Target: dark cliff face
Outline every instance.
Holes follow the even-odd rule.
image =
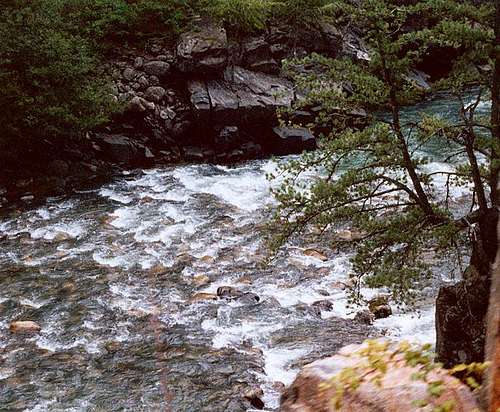
[[[277,154],[299,153],[316,147],[315,138],[308,129],[279,127],[276,111],[281,108],[288,108],[296,98],[295,85],[281,75],[281,61],[286,57],[306,55],[311,52],[320,52],[333,57],[343,52],[355,57],[358,53],[356,41],[349,35],[344,41],[335,28],[325,24],[315,28],[273,27],[257,36],[245,38],[228,38],[224,29],[206,23],[196,30],[182,34],[176,44],[152,41],[142,50],[121,50],[115,53],[115,57],[104,65],[112,80],[115,99],[123,103],[125,110],[107,126],[89,133],[80,141],[35,142],[11,144],[0,153],[1,174],[0,181],[0,205],[22,198],[30,202],[33,196],[61,194],[89,184],[95,184],[118,170],[181,162],[231,162]],[[302,120],[311,117],[314,113],[301,113]]]

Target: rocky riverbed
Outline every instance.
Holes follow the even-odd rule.
[[[51,198],[41,207],[11,213],[0,221],[0,404],[8,410],[44,411],[117,410],[156,410],[168,404],[176,411],[210,410],[231,411],[259,409],[276,410],[282,386],[291,383],[298,369],[305,363],[334,352],[346,344],[359,342],[370,336],[389,335],[433,342],[433,310],[424,306],[419,315],[397,311],[389,318],[376,320],[373,327],[353,317],[363,307],[348,307],[345,286],[350,267],[349,248],[333,250],[325,243],[309,245],[292,244],[268,264],[260,230],[272,202],[265,174],[276,166],[272,160],[246,162],[236,166],[196,165],[128,172],[108,185],[67,198]],[[23,334],[8,330],[12,321],[35,321],[42,330]],[[368,298],[378,291],[363,290]]]

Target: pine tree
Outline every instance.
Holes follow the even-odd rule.
[[[337,23],[358,27],[369,52],[369,61],[362,65],[349,59],[332,59],[314,55],[302,60],[289,62],[288,67],[305,95],[301,107],[322,107],[314,123],[309,126],[316,130],[325,130],[318,126],[328,124],[329,129],[322,137],[319,151],[304,154],[298,159],[280,164],[279,173],[284,182],[273,192],[280,204],[275,213],[273,246],[277,247],[311,227],[322,233],[349,223],[361,233],[353,260],[353,298],[358,298],[359,285],[390,288],[394,298],[401,302],[411,302],[432,271],[424,256],[431,251],[443,256],[446,251],[461,266],[463,248],[470,242],[471,227],[490,212],[497,203],[494,188],[498,163],[498,141],[491,137],[496,133],[489,119],[479,116],[477,108],[490,91],[494,52],[493,9],[491,4],[476,5],[452,0],[431,0],[408,5],[386,0],[363,0],[360,5],[345,1],[335,2]],[[452,50],[456,57],[449,75],[434,85],[436,90],[445,90],[457,99],[457,121],[450,121],[434,115],[422,115],[419,121],[409,121],[401,116],[404,106],[421,98],[422,90],[410,75],[432,47]],[[447,196],[440,196],[436,184],[437,177],[445,177],[447,189],[469,183],[473,188],[471,212],[462,216],[455,216]],[[421,149],[437,142],[451,149],[453,160],[462,159],[454,170],[429,171],[429,160]],[[351,114],[364,110],[368,112],[362,126],[353,124]],[[301,175],[312,170],[317,172],[317,179],[301,180]],[[465,98],[472,85],[477,92],[470,102]],[[415,21],[423,22],[415,28]]]

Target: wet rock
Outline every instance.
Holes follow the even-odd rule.
[[[210,280],[208,276],[206,275],[201,274],[193,276],[193,284],[197,286],[198,287],[204,286],[210,282]]]
[[[41,326],[36,323],[32,321],[13,321],[15,322],[11,322],[9,326],[9,330],[13,333],[24,334],[30,334],[37,333],[41,331]]]
[[[354,320],[362,324],[371,325],[372,325],[375,319],[375,317],[373,313],[368,310],[362,310],[357,312],[354,318]]]
[[[321,310],[322,311],[329,311],[333,310],[333,304],[331,301],[327,300],[321,300],[313,303],[312,306]]]
[[[312,257],[319,260],[323,261],[327,261],[328,259],[325,255],[317,250],[313,249],[307,249],[303,251],[303,254],[306,256]]]
[[[213,75],[222,72],[227,64],[227,48],[228,46],[226,32],[223,28],[210,25],[198,28],[198,30],[184,33],[180,37],[176,49],[176,66],[181,72]]]
[[[160,78],[164,77],[168,74],[170,70],[170,66],[167,62],[159,60],[154,60],[156,61],[152,61],[145,63],[143,69],[146,74]]]
[[[319,307],[315,306],[311,306],[304,303],[300,303],[293,306],[293,308],[297,311],[310,316],[317,317],[321,317],[321,310]]]
[[[197,293],[191,297],[189,301],[190,303],[194,303],[206,301],[212,301],[217,300],[218,296],[216,294],[210,293],[205,293],[201,292],[203,293]]]
[[[242,292],[236,288],[231,286],[219,286],[217,290],[217,296],[221,297],[230,298],[237,298],[242,296],[244,292]]]
[[[230,84],[222,80],[212,80],[207,82],[207,90],[211,104],[212,113],[213,119],[212,119],[215,124],[239,124],[239,102],[237,94],[233,90]]]
[[[272,149],[273,153],[282,155],[298,153],[307,150],[315,150],[317,146],[315,137],[310,130],[306,128],[288,127],[275,127],[273,130],[275,137]]]
[[[128,164],[144,160],[146,156],[146,152],[145,147],[126,136],[122,135],[98,134],[96,136],[102,149],[102,154],[108,159],[120,163]]]
[[[395,355],[390,348],[380,355],[388,366],[387,371],[381,378],[381,384],[377,385],[369,379],[376,374],[366,366],[368,360],[357,353],[363,346],[359,345],[352,345],[343,348],[334,356],[316,361],[304,367],[290,387],[281,396],[281,412],[299,411],[308,412],[325,411],[359,411],[412,412],[416,410],[415,402],[426,400],[431,410],[447,401],[452,401],[458,410],[469,411],[475,410],[478,406],[474,397],[470,390],[456,378],[450,376],[448,372],[438,368],[430,371],[428,381],[442,381],[443,392],[438,396],[429,396],[429,385],[422,381],[414,379],[415,374],[421,372],[421,368],[407,366],[403,353]],[[356,389],[344,390],[340,409],[331,401],[336,397],[338,388],[333,379],[339,375],[344,368],[360,368],[359,374],[365,378]]]
[[[261,398],[262,398],[264,394],[262,389],[260,388],[253,388],[248,390],[244,393],[243,397],[248,400],[253,407],[260,410],[264,409],[265,405]]]
[[[238,278],[237,282],[249,285],[253,283],[253,282],[250,276],[248,275],[244,275],[239,278]]]
[[[275,110],[281,107],[289,107],[294,99],[294,91],[293,84],[285,79],[261,73],[252,72],[241,67],[235,66],[234,68],[226,70],[224,77],[226,81],[232,83],[232,88],[238,98],[239,112],[243,123],[251,124],[253,122],[261,123],[266,120],[266,123],[275,118]]]
[[[368,307],[370,311],[375,317],[375,319],[385,318],[392,315],[392,310],[388,303],[389,297],[388,295],[379,295],[371,299],[368,303]]]
[[[204,154],[202,149],[198,147],[188,146],[187,146],[183,148],[184,154],[183,152],[184,158],[188,161],[192,161],[196,162],[196,161],[200,162],[204,160],[205,158]]]
[[[260,298],[257,294],[250,292],[246,292],[239,296],[238,297],[238,301],[239,301],[246,304],[255,304],[259,302],[260,302]]]

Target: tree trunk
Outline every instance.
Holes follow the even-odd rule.
[[[483,395],[484,397],[483,401],[484,409],[490,412],[496,412],[500,407],[500,251],[499,249],[492,273],[492,277],[487,322],[487,331],[486,346],[485,350],[486,354],[486,360],[493,362],[487,372]],[[498,227],[498,235],[500,235],[500,221]]]
[[[491,153],[490,184],[490,195],[492,206],[500,206],[500,191],[498,179],[500,171],[500,49],[500,0],[495,0],[495,6],[496,10],[495,19],[495,40],[494,44],[495,48],[494,53],[494,69],[491,90],[492,107],[491,112],[491,120],[493,147]]]

